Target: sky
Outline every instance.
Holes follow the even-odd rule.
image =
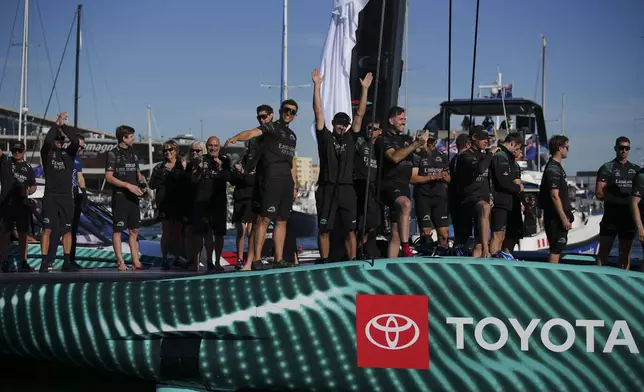
[[[200,138],[202,120],[205,136],[217,135],[224,140],[240,131],[256,126],[255,108],[263,102],[279,108],[280,90],[260,87],[261,83],[274,85],[280,82],[281,62],[282,0],[238,0],[234,1],[86,0],[82,16],[83,44],[80,63],[79,125],[112,133],[119,124],[130,124],[140,133],[146,133],[146,106],[151,105],[154,121],[153,136],[167,138],[188,132]],[[493,83],[499,66],[505,82],[514,82],[514,96],[541,100],[541,90],[537,88],[542,34],[547,37],[546,116],[548,136],[561,133],[562,93],[566,96],[565,132],[570,138],[571,151],[565,167],[570,176],[581,170],[595,170],[604,162],[613,158],[614,139],[622,134],[631,138],[633,162],[644,158],[644,126],[644,27],[640,19],[644,12],[643,0],[588,1],[580,0],[546,0],[527,2],[504,0],[481,1],[475,85]],[[409,0],[409,31],[408,76],[409,92],[401,86],[399,104],[407,103],[409,129],[420,129],[437,111],[447,95],[448,1]],[[63,53],[78,1],[64,0],[50,1],[30,0],[29,112],[44,114],[55,73]],[[311,71],[319,65],[330,20],[333,0],[289,0],[289,85],[311,84]],[[9,46],[22,41],[23,0],[0,0],[0,67],[7,65],[0,91],[0,106],[15,108],[19,106],[21,46]],[[469,98],[471,80],[476,0],[455,0],[453,8],[452,97]],[[300,112],[292,127],[299,134],[297,155],[317,158],[317,147],[309,130],[313,120],[311,88],[293,88],[288,95],[300,104]],[[48,117],[65,110],[73,115],[75,29],[64,57]],[[20,6],[13,39],[11,33],[16,7]]]

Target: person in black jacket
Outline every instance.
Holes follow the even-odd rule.
[[[507,252],[512,252],[521,239],[527,235],[524,225],[523,212],[526,211],[526,216],[529,215],[531,207],[528,202],[524,192],[520,192],[513,196],[513,205],[508,217],[504,240],[501,249]],[[513,164],[514,168],[513,171],[515,183],[521,183],[521,177],[522,171],[518,162],[523,159],[523,146],[515,151]]]
[[[516,178],[515,158],[514,156],[516,151],[521,148],[521,136],[517,133],[510,133],[501,144],[498,151],[493,155],[491,166],[493,189],[493,197],[494,205],[491,211],[491,223],[492,239],[490,245],[490,253],[494,254],[502,249],[503,241],[505,237],[506,226],[508,225],[508,216],[513,209],[514,199],[517,194],[524,190],[520,180]]]
[[[61,270],[71,272],[79,270],[70,260],[72,241],[71,231],[74,209],[74,204],[72,194],[72,181],[75,159],[79,146],[79,142],[74,128],[68,128],[64,125],[67,120],[67,113],[60,113],[54,125],[47,133],[41,149],[41,155],[46,181],[43,202],[43,233],[41,239],[41,251],[43,258],[39,272],[49,272],[52,260],[49,254],[49,246],[52,229],[60,230],[63,237],[64,262]],[[70,140],[69,146],[63,148],[66,137]]]
[[[174,257],[174,262],[178,263],[180,259],[182,238],[182,219],[184,215],[184,196],[185,192],[184,173],[186,163],[178,157],[179,147],[177,141],[171,140],[164,143],[163,147],[164,161],[154,167],[149,188],[156,190],[155,200],[162,226],[160,246],[163,260],[161,269],[169,269],[167,258],[168,253],[172,250]]]
[[[471,141],[471,148],[459,155],[458,162],[459,177],[457,177],[459,193],[462,209],[461,213],[464,220],[474,221],[475,245],[472,253],[473,257],[489,257],[489,219],[491,207],[491,192],[489,170],[493,155],[498,150],[498,146],[487,150],[489,135],[481,125],[474,127],[470,135]]]
[[[34,173],[32,167],[24,160],[25,146],[23,142],[13,142],[11,146],[12,157],[6,161],[0,149],[0,180],[2,187],[0,194],[0,254],[2,258],[2,272],[8,272],[13,271],[8,261],[8,250],[14,223],[18,233],[20,262],[17,269],[22,272],[30,272],[34,269],[28,265],[26,260],[27,246],[27,238],[31,217],[28,196],[36,192],[36,185]]]

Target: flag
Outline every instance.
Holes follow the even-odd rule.
[[[361,10],[365,7],[369,0],[333,0],[333,6],[330,24],[321,59],[320,72],[324,79],[321,88],[321,98],[326,126],[331,127],[332,117],[340,111],[351,115],[352,111],[352,105],[350,85],[351,58],[352,51],[356,43],[356,32],[358,25],[358,16]],[[315,123],[311,130],[315,138]]]

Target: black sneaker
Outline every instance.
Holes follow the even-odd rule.
[[[36,270],[28,264],[25,260],[24,260],[20,262],[18,269],[19,272],[33,272]]]
[[[292,267],[295,265],[292,263],[287,262],[283,259],[272,263],[273,268],[287,268]]]
[[[315,260],[314,264],[317,265],[326,264],[328,263],[328,259],[324,258],[319,258]]]
[[[239,258],[238,257],[237,262],[235,266],[235,270],[237,270],[237,271],[241,269],[242,268],[244,263],[242,262],[244,261]]]
[[[224,272],[225,270],[225,268],[219,264],[215,264],[209,271],[216,273],[220,272]]]
[[[262,261],[264,260],[256,260],[258,261],[253,261],[251,265],[251,270],[254,271],[261,271],[271,269],[271,265],[267,263],[266,264]]]
[[[48,262],[44,260],[41,263],[39,270],[40,273],[49,273],[52,269],[51,264]]]
[[[1,268],[3,273],[6,273],[13,272],[13,270],[12,266],[8,261],[4,261],[2,264],[2,268]]]
[[[169,270],[170,268],[170,266],[168,260],[164,259],[162,262],[161,269],[164,270]]]
[[[66,272],[76,272],[80,269],[76,267],[73,262],[69,261],[71,262],[66,263],[64,262],[62,267],[61,270],[61,271]]]

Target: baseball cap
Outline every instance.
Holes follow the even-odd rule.
[[[21,141],[15,141],[17,142],[13,142],[10,146],[10,150],[12,151],[16,150],[20,150],[24,151],[25,149],[25,144]]]
[[[334,124],[338,124],[347,125],[351,123],[351,119],[349,115],[343,112],[339,112],[335,114],[333,118],[333,122]]]
[[[474,137],[477,139],[483,139],[489,137],[489,134],[482,125],[476,125],[472,130],[470,133],[470,137]]]
[[[428,139],[431,140],[437,140],[438,138],[438,130],[426,130],[428,133]]]

